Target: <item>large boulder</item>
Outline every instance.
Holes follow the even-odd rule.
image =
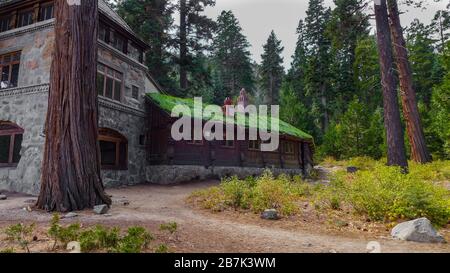
[[[0,200],[6,200],[7,198],[7,196],[2,194],[0,194]]]
[[[409,241],[429,243],[445,243],[445,239],[439,234],[437,232],[431,224],[431,222],[426,218],[421,218],[410,221],[401,223],[397,225],[392,229],[391,233],[392,237],[402,240]]]

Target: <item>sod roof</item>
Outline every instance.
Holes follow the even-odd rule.
[[[279,125],[279,129],[278,132],[283,135],[287,135],[306,140],[313,140],[312,136],[293,126],[277,118],[264,116],[265,115],[248,115],[246,118],[243,114],[239,113],[234,121],[234,124],[248,128],[253,128],[267,130],[272,122],[278,121]],[[181,98],[158,93],[148,93],[147,96],[160,108],[169,114],[171,113],[173,108],[178,105],[185,105],[190,109],[189,113],[184,113],[187,115],[195,119],[209,120],[223,122],[224,120],[224,115],[218,115],[210,117],[204,115],[204,111],[194,111],[194,100],[189,98]],[[233,120],[225,119],[225,123],[233,123]],[[203,110],[209,105],[203,104]],[[215,107],[219,107],[216,104]]]

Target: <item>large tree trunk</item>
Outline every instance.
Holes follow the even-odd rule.
[[[180,62],[179,66],[180,80],[180,86],[181,90],[185,90],[188,88],[187,71],[186,67],[187,63],[187,21],[186,23],[187,17],[187,11],[186,0],[180,0]]]
[[[395,57],[400,81],[401,95],[404,118],[406,123],[407,131],[411,147],[411,156],[414,161],[421,163],[431,162],[431,157],[426,145],[423,129],[421,124],[420,115],[418,109],[415,91],[413,83],[411,68],[408,58],[408,54],[402,28],[400,22],[398,6],[396,0],[388,0],[388,5],[390,21],[390,28],[393,41],[393,45],[395,53]]]
[[[375,10],[377,30],[377,39],[383,91],[384,117],[384,122],[386,133],[388,149],[387,153],[388,165],[400,166],[404,168],[408,166],[405,149],[403,130],[401,124],[400,113],[396,89],[396,81],[394,75],[392,50],[386,2],[386,0],[380,0],[379,5],[375,0]]]
[[[80,5],[69,5],[67,0],[55,0],[55,45],[51,69],[47,119],[46,124],[46,138],[41,181],[41,188],[36,207],[50,211],[58,211],[62,212],[85,209],[100,204],[110,204],[111,200],[105,193],[100,174],[99,148],[97,139],[98,135],[98,115],[97,94],[95,86],[96,82],[98,9],[97,0],[83,0]]]

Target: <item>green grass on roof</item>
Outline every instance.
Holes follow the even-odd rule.
[[[255,119],[255,117],[250,116],[246,118],[236,118],[235,124],[240,126],[244,126],[247,128],[265,129],[270,128],[271,122],[278,121],[279,123],[279,133],[292,136],[302,139],[307,140],[313,140],[312,136],[293,126],[288,123],[281,120],[273,117],[269,118],[266,116],[258,116],[258,120]],[[205,117],[203,116],[201,111],[194,111],[194,100],[189,98],[180,98],[168,95],[157,93],[148,93],[147,96],[156,104],[162,109],[166,112],[170,114],[175,106],[179,105],[183,105],[187,106],[191,110],[189,114],[192,118],[207,120],[214,120],[218,121],[223,122],[224,116],[216,117],[214,119]],[[203,104],[203,108],[207,107],[207,104]]]

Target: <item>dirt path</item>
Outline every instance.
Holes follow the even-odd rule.
[[[297,225],[290,223],[287,228],[283,220],[274,222],[263,220],[254,215],[244,215],[237,213],[224,213],[216,214],[191,208],[185,201],[187,197],[192,191],[214,185],[217,181],[210,181],[174,186],[165,186],[145,185],[114,189],[109,189],[108,193],[112,195],[115,203],[109,212],[109,216],[95,215],[89,211],[78,212],[78,217],[70,219],[63,219],[63,224],[78,221],[86,225],[99,223],[110,225],[127,226],[136,224],[143,225],[152,230],[157,230],[160,224],[170,221],[178,222],[179,229],[176,238],[171,241],[169,247],[176,252],[367,252],[366,248],[369,241],[379,241],[382,252],[450,252],[450,247],[447,243],[443,245],[423,244],[396,241],[389,238],[387,231],[384,238],[377,235],[364,234],[360,235],[350,234],[346,235],[326,233],[317,228],[306,223]],[[21,221],[43,223],[47,224],[51,218],[50,214],[38,211],[30,212],[24,209],[31,197],[17,195],[8,197],[8,200],[0,201],[0,227]],[[130,204],[126,206],[119,204],[122,199],[130,200]]]

